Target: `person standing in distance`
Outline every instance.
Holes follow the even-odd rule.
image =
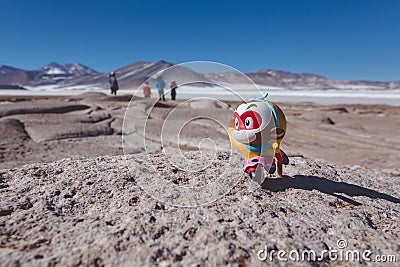
[[[171,99],[174,100],[176,99],[176,93],[177,85],[175,81],[176,80],[173,80],[170,85],[171,93]]]
[[[151,94],[149,83],[146,81],[144,86],[143,87],[143,93],[145,98],[150,98]]]
[[[157,76],[156,85],[159,95],[159,100],[161,100],[161,98],[164,102],[165,100],[164,91],[165,83],[162,77],[163,76],[159,76],[158,78]]]
[[[116,95],[117,93],[118,88],[119,90],[118,86],[118,83],[116,77],[115,72],[111,72],[109,75],[109,82],[111,91],[111,95],[112,94]]]

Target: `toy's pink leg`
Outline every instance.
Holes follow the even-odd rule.
[[[283,167],[282,162],[277,162],[277,169],[278,177],[282,177],[283,171]]]
[[[283,161],[283,157],[281,153],[281,152],[277,153],[275,155],[277,162],[277,173],[278,177],[282,177],[283,171],[283,164],[282,166]]]

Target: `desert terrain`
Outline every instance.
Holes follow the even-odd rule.
[[[73,96],[0,96],[0,103],[0,205],[0,266],[138,266],[142,265],[177,266],[209,266],[224,265],[243,266],[288,265],[307,266],[383,266],[377,262],[360,259],[352,261],[333,260],[325,255],[319,260],[290,262],[274,259],[259,260],[260,250],[313,251],[336,249],[338,240],[346,240],[346,250],[371,251],[372,255],[396,255],[399,262],[400,166],[399,107],[380,105],[320,105],[312,103],[278,103],[287,116],[288,130],[281,148],[289,155],[290,163],[284,170],[285,177],[268,176],[261,186],[256,185],[243,173],[241,156],[231,147],[226,132],[227,123],[237,102],[225,102],[204,99],[157,102],[153,99],[132,98],[129,94],[113,97],[96,92]],[[389,262],[384,266],[396,266]]]
[[[122,124],[132,95],[123,95],[114,97],[99,93],[86,93],[78,96],[0,96],[0,128],[2,139],[0,145],[0,168],[8,168],[19,167],[27,163],[48,162],[70,157],[81,156],[123,155],[122,135],[125,130],[125,148],[128,153],[140,153],[146,150],[144,138],[150,152],[160,151],[161,147],[178,147],[178,141],[182,149],[198,148],[199,142],[206,137],[216,141],[221,148],[229,149],[229,142],[225,129],[229,119],[237,102],[224,102],[199,98],[192,100],[169,101],[156,103],[154,99],[135,98],[128,110],[125,129]],[[320,105],[312,103],[279,103],[287,118],[288,128],[282,147],[291,155],[307,157],[341,165],[358,165],[374,169],[387,168],[398,168],[400,143],[399,133],[400,125],[400,107],[380,105]],[[195,121],[184,128],[179,141],[175,135],[177,125],[199,115],[204,116],[204,120]],[[160,144],[160,135],[162,126],[167,140]]]

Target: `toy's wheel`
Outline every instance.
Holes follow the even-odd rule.
[[[263,167],[260,165],[258,165],[256,169],[249,172],[250,178],[255,182],[260,185],[261,185],[264,179],[264,174]]]
[[[282,162],[284,165],[288,165],[289,163],[289,158],[286,153],[282,150],[281,149],[281,153],[283,158]]]
[[[276,163],[274,162],[270,167],[268,171],[269,174],[274,174],[276,171]]]

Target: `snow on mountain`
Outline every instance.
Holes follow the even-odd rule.
[[[73,64],[66,63],[62,65],[67,69],[69,74],[84,75],[89,75],[98,73],[98,72],[91,68],[80,63],[74,64]]]
[[[67,74],[68,72],[68,71],[65,67],[60,64],[53,62],[49,64],[44,66],[40,69],[39,70],[44,72],[47,74],[52,75],[63,74]]]
[[[39,69],[49,75],[58,75],[62,74],[77,75],[88,75],[98,73],[94,70],[84,65],[79,63],[75,64],[67,63],[61,64],[54,62],[53,62],[46,65]]]

